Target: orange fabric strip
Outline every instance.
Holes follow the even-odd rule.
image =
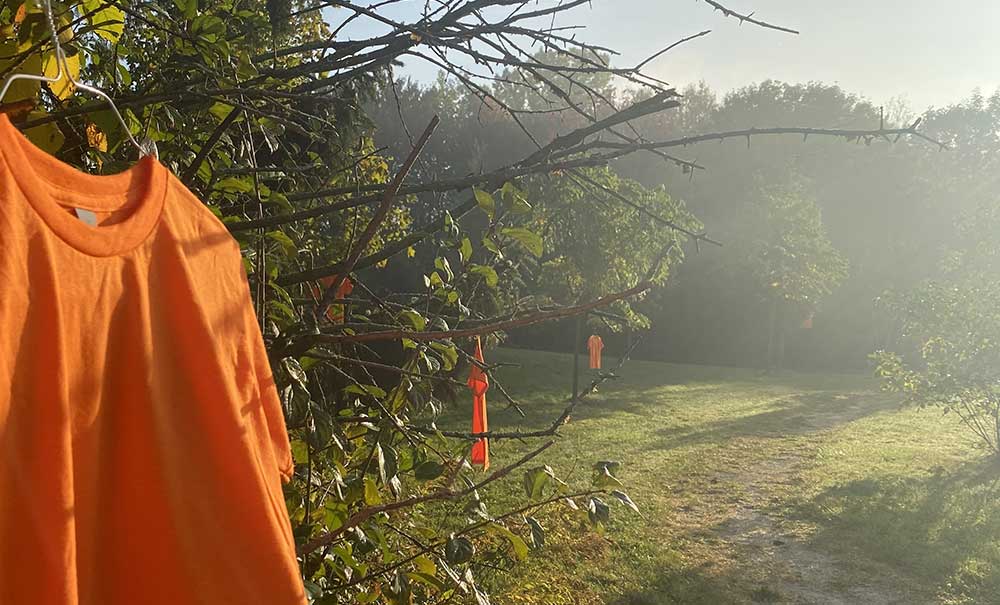
[[[467,383],[473,393],[473,412],[472,433],[482,433],[488,431],[488,419],[486,399],[486,392],[489,387],[488,375],[477,365],[473,363]],[[483,438],[473,443],[470,460],[473,465],[481,466],[485,472],[489,467],[489,446],[488,439]],[[485,364],[479,337],[477,335],[474,359],[480,363]]]

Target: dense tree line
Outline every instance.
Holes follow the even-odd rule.
[[[824,264],[831,273],[816,282],[822,285],[809,302],[791,306],[778,320],[787,340],[786,364],[803,369],[860,370],[868,368],[868,354],[875,349],[900,343],[902,325],[877,300],[887,291],[905,289],[934,274],[939,261],[961,237],[955,221],[986,203],[997,190],[997,129],[1000,124],[1000,97],[975,94],[957,105],[916,113],[898,101],[885,108],[835,86],[816,83],[797,85],[768,81],[720,96],[703,85],[684,89],[684,106],[673,113],[637,120],[637,127],[646,137],[678,137],[751,125],[829,124],[840,128],[909,124],[920,118],[924,132],[948,145],[940,151],[922,141],[901,141],[893,146],[862,138],[852,145],[822,137],[727,140],[684,149],[697,165],[664,165],[660,157],[638,154],[615,163],[616,174],[649,189],[663,187],[663,196],[695,215],[724,246],[701,245],[697,254],[691,247],[671,284],[637,307],[652,331],[639,350],[646,356],[680,362],[766,366],[772,299],[762,288],[758,251],[776,229],[788,233],[760,215],[777,190],[815,207],[816,237],[829,237],[831,253],[844,258]],[[401,81],[395,84],[395,98],[386,96],[373,114],[385,144],[405,139],[402,125],[440,110],[454,115],[448,134],[432,149],[442,166],[460,173],[488,169],[525,143],[515,126],[493,118],[476,99],[464,96],[454,83],[444,79],[430,85]],[[571,324],[516,336],[525,345],[567,350],[573,345]],[[581,251],[578,263],[593,269],[586,279],[602,281],[609,263],[590,260]],[[591,254],[616,253],[616,245],[585,244]],[[628,250],[621,250],[620,263],[642,260]],[[548,126],[553,132],[564,126],[560,118],[549,118]],[[636,225],[656,222],[648,217],[636,217]],[[425,208],[434,208],[438,201],[424,197]],[[595,319],[595,329],[612,330]]]

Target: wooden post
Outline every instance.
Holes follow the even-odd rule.
[[[575,402],[577,400],[579,392],[579,360],[582,332],[582,317],[577,317],[576,321],[574,347],[573,370],[572,400]]]

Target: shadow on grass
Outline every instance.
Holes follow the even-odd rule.
[[[657,579],[653,584],[638,590],[631,591],[616,599],[609,601],[607,605],[664,605],[668,604],[713,605],[732,602],[732,594],[723,581],[712,579],[696,573],[680,571],[664,575]]]
[[[648,584],[628,591],[607,601],[607,605],[714,605],[742,603],[772,603],[785,602],[784,596],[778,591],[766,585],[753,582],[749,578],[737,577],[727,574],[715,574],[705,571],[676,569],[667,571]]]
[[[867,392],[844,393],[837,391],[821,391],[787,396],[775,400],[767,411],[754,414],[723,419],[694,426],[667,427],[658,431],[659,440],[652,442],[648,450],[664,450],[710,443],[723,443],[734,438],[745,437],[771,437],[778,438],[793,435],[801,435],[830,429],[882,412],[899,408],[899,403],[892,398]]]
[[[864,381],[855,376],[833,376],[785,373],[763,376],[756,370],[707,366],[689,366],[630,360],[617,377],[604,383],[598,393],[588,398],[577,408],[574,419],[596,419],[624,413],[649,418],[669,413],[676,407],[690,408],[715,396],[730,397],[734,391],[758,393],[787,388],[809,390],[811,394],[779,399],[771,412],[704,425],[664,429],[662,443],[652,445],[650,449],[662,449],[729,436],[801,432],[809,429],[809,423],[824,415],[836,417],[829,424],[853,419],[892,407],[892,403],[881,397],[868,398],[862,393],[853,394],[846,402],[840,395],[847,388],[864,388]],[[496,376],[520,404],[525,416],[519,416],[494,388],[489,394],[491,428],[495,430],[534,430],[546,428],[566,407],[572,388],[572,355],[499,348],[491,352],[489,362],[517,363],[521,366],[498,368]],[[458,430],[470,421],[471,402],[460,392],[457,402],[449,404],[437,420],[439,426]],[[586,368],[584,358],[579,381],[581,390],[588,386],[597,373]],[[607,366],[613,367],[618,360],[608,359]]]
[[[732,387],[728,385],[709,384],[697,386],[685,386],[684,390],[675,393],[659,391],[652,393],[620,379],[605,382],[601,390],[584,400],[574,411],[572,421],[594,420],[622,414],[627,414],[647,418],[670,413],[676,407],[691,405],[692,400],[728,392]],[[533,398],[522,398],[518,401],[525,415],[521,416],[497,393],[488,393],[490,429],[503,431],[514,430],[530,431],[548,428],[570,402],[564,392],[538,392]],[[471,420],[471,395],[467,401],[461,400],[454,405],[449,405],[436,421],[439,426],[451,429],[460,429]]]
[[[866,478],[828,489],[802,507],[800,512],[806,516],[822,520],[823,529],[813,537],[817,546],[847,554],[860,551],[868,558],[906,570],[933,583],[955,603],[1000,603],[1000,461],[990,458],[946,472],[942,470],[925,477]]]

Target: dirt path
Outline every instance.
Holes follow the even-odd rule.
[[[868,561],[863,557],[853,557],[826,552],[815,544],[814,536],[820,528],[812,523],[791,519],[782,510],[783,494],[793,493],[803,487],[802,472],[816,446],[812,440],[782,440],[769,457],[737,469],[715,472],[710,477],[707,490],[680,508],[681,522],[687,517],[688,527],[700,527],[702,539],[711,544],[714,554],[725,553],[730,565],[728,575],[742,578],[754,585],[747,596],[750,603],[788,603],[818,605],[860,605],[865,604],[918,605],[935,602],[913,588],[914,583],[889,567]],[[793,436],[818,435],[836,425],[851,421],[857,412],[851,401],[844,401],[838,412],[825,411],[805,414],[800,420],[802,429]],[[745,435],[746,440],[773,438],[769,435]]]

